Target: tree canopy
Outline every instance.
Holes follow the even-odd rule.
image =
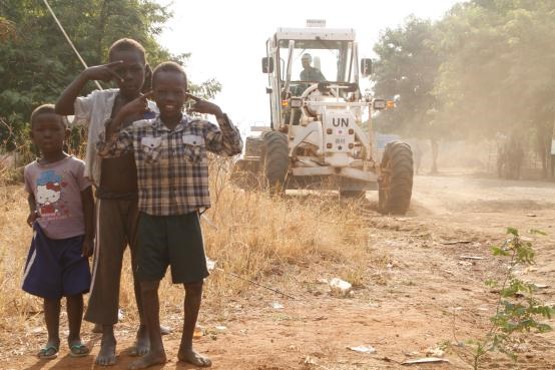
[[[428,137],[435,135],[460,138],[477,137],[489,137],[512,130],[520,130],[539,133],[550,140],[555,110],[555,45],[552,41],[555,37],[555,2],[548,0],[474,0],[455,5],[441,20],[435,22],[409,17],[400,28],[384,30],[374,49],[378,56],[374,77],[376,95],[396,99],[397,107],[380,115],[377,120],[380,128],[414,136]]]
[[[0,126],[0,144],[7,144],[8,131],[21,136],[32,109],[38,105],[49,102],[55,102],[61,92],[83,68],[42,1],[30,0],[3,0],[0,4],[0,83],[2,87],[0,94],[0,119],[9,126]],[[115,41],[123,37],[130,37],[142,43],[147,51],[148,61],[153,67],[162,61],[171,60],[185,63],[189,55],[173,55],[159,44],[156,38],[160,33],[164,24],[172,15],[168,9],[151,0],[49,0],[50,4],[69,36],[88,65],[102,64],[106,60],[108,47]],[[192,89],[211,97],[220,90],[220,84],[216,81],[210,80],[200,84],[192,84]],[[96,87],[91,83],[87,88],[91,90]]]
[[[431,121],[431,117],[436,105],[436,100],[432,92],[440,60],[433,46],[434,29],[431,21],[418,19],[412,16],[406,19],[405,24],[395,29],[388,29],[384,31],[374,49],[380,58],[375,64],[375,92],[377,96],[392,98],[396,103],[396,109],[384,112],[378,121],[381,129],[408,134],[412,136],[421,136]]]

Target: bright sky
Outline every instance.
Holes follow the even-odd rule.
[[[407,16],[413,14],[421,18],[438,19],[459,0],[336,0],[280,0],[276,1],[250,0],[202,0],[196,1],[174,0],[171,6],[174,14],[160,38],[161,43],[173,53],[193,53],[186,68],[189,79],[198,83],[213,77],[223,84],[223,90],[214,100],[243,130],[252,125],[269,125],[269,101],[266,93],[267,77],[261,70],[261,58],[265,56],[265,42],[280,27],[304,27],[307,19],[325,19],[328,28],[355,28],[359,47],[359,57],[375,57],[372,48],[382,30],[400,25]],[[169,0],[158,0],[163,4],[167,4]]]

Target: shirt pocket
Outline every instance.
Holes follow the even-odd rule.
[[[182,137],[183,149],[183,153],[185,158],[190,162],[197,163],[202,161],[205,155],[205,142],[203,137],[198,135],[188,134],[184,134]]]
[[[160,137],[148,136],[141,138],[141,151],[144,157],[144,160],[148,163],[156,162],[159,156],[162,142],[162,138]]]

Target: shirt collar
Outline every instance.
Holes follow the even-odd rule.
[[[182,118],[182,119],[178,125],[172,130],[169,129],[162,121],[159,115],[158,114],[154,123],[155,128],[156,128],[162,131],[168,131],[178,132],[183,130],[190,124],[191,120],[185,113],[183,113]]]

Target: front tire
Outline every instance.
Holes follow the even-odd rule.
[[[412,194],[413,180],[413,159],[411,147],[406,143],[399,141],[394,141],[386,145],[381,164],[381,173],[379,183],[379,211],[384,214],[405,215],[409,208]]]
[[[275,131],[269,131],[263,135],[264,145],[264,172],[269,188],[272,193],[277,192],[281,192],[285,190],[285,184],[289,166],[288,143],[287,136],[281,132]]]

